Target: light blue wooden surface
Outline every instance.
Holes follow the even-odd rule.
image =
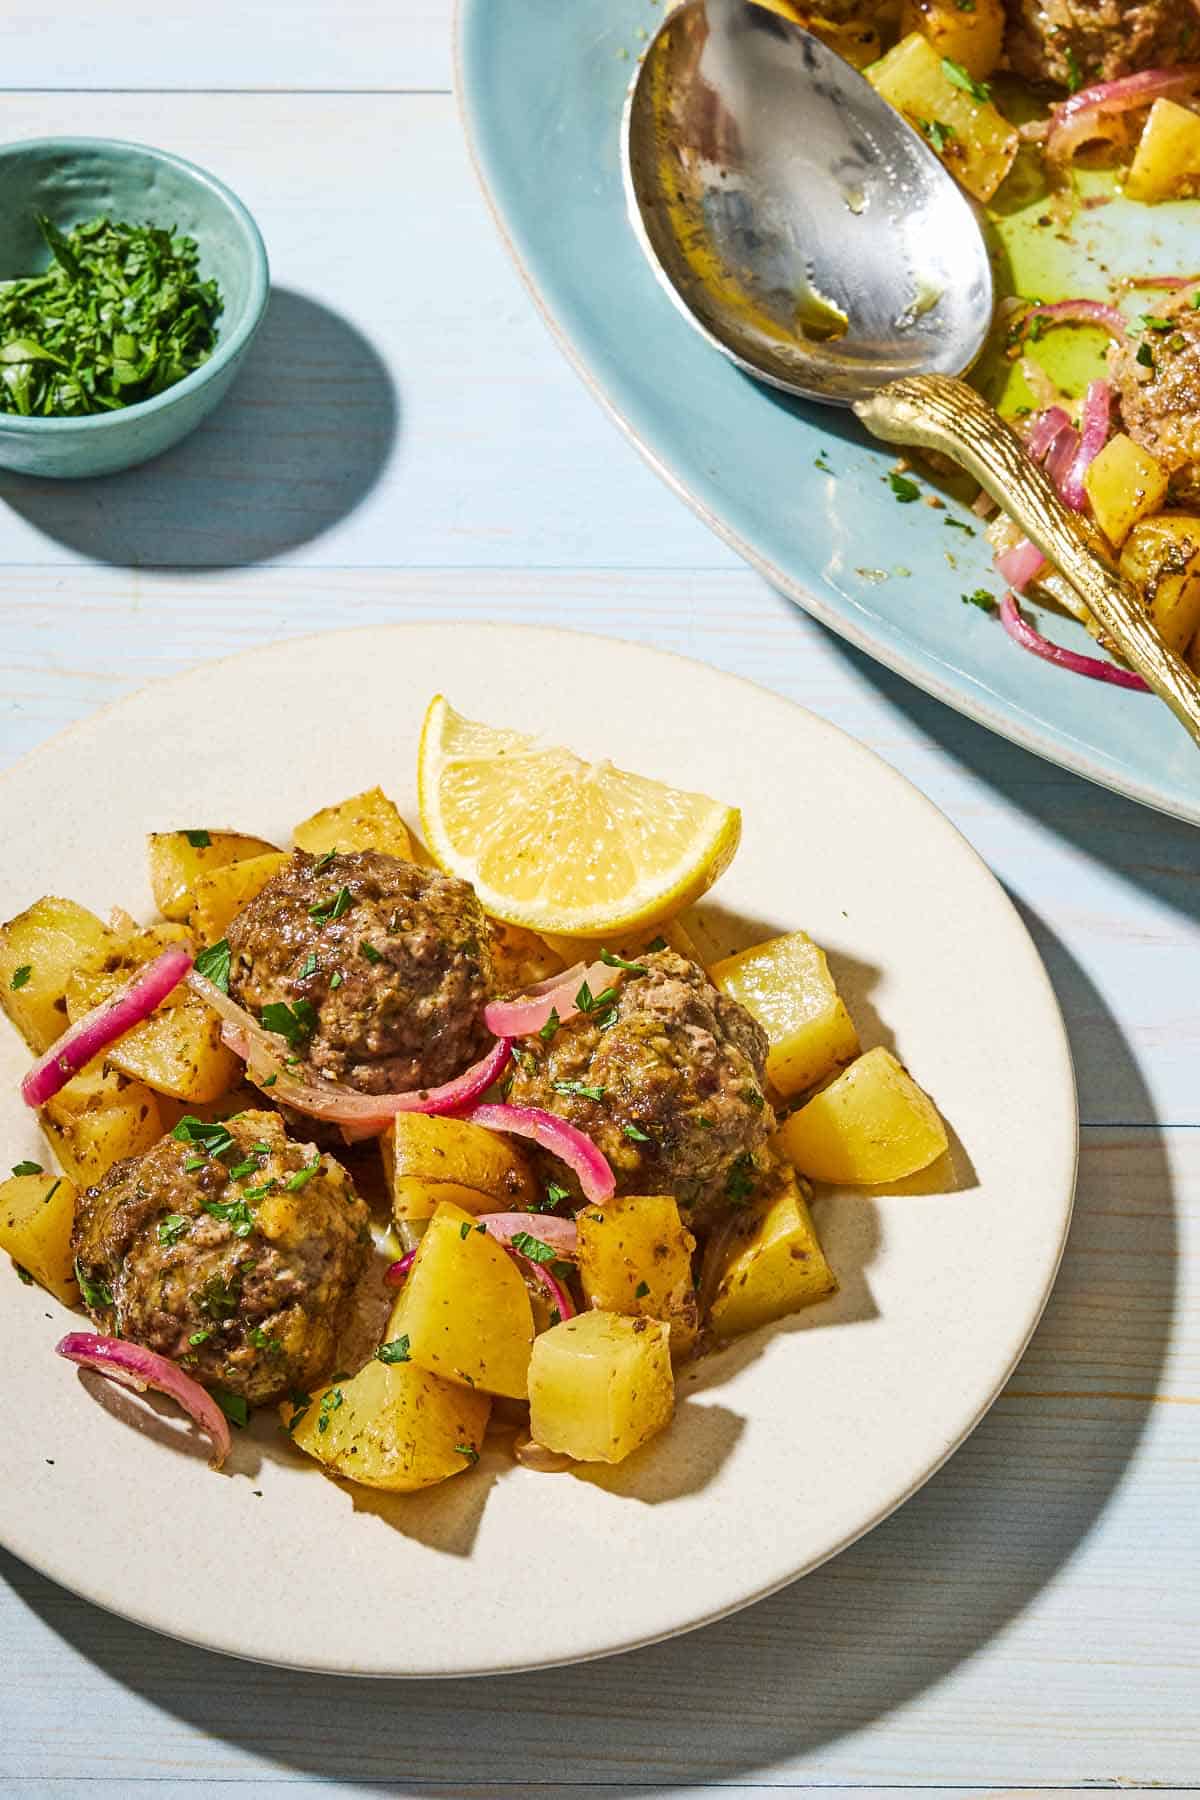
[[[242,193],[265,229],[279,289],[274,317],[226,413],[163,464],[121,481],[59,491],[0,478],[0,759],[7,763],[54,730],[152,676],[282,635],[386,618],[489,617],[573,624],[683,650],[787,693],[868,742],[945,808],[1011,889],[1037,937],[1062,1000],[1079,1068],[1084,1147],[1079,1211],[1058,1292],[1009,1392],[946,1470],[882,1529],[801,1585],[699,1635],[599,1665],[507,1681],[415,1687],[340,1683],[226,1662],[123,1625],[0,1556],[0,1793],[73,1796],[87,1791],[279,1795],[311,1782],[333,1793],[520,1794],[829,1788],[863,1793],[935,1785],[952,1794],[1029,1787],[1198,1784],[1196,1478],[1200,1409],[1200,1099],[1197,1094],[1200,838],[1005,745],[846,649],[739,567],[628,451],[558,358],[490,234],[445,93],[342,93],[317,90],[445,87],[447,22],[441,0],[407,0],[380,18],[364,3],[180,4],[163,20],[126,0],[99,9],[69,0],[51,15],[7,12],[5,84],[6,137],[69,129],[147,138],[208,164]],[[165,93],[187,87],[308,92]]]

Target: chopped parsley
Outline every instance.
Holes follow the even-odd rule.
[[[541,1240],[525,1232],[514,1233],[511,1241],[513,1249],[529,1260],[539,1264],[554,1262],[557,1254],[553,1248]]]
[[[982,588],[978,588],[969,593],[964,592],[961,597],[963,603],[972,605],[986,612],[994,611],[997,604],[995,597],[987,590]]]
[[[255,1221],[245,1197],[243,1196],[229,1202],[207,1201],[203,1203],[203,1210],[218,1220],[231,1226],[236,1237],[245,1239],[253,1232]]]
[[[344,977],[340,971],[334,971],[330,977],[329,986],[331,991],[338,989],[343,983]]]
[[[157,1238],[160,1245],[170,1247],[186,1234],[189,1228],[189,1222],[185,1215],[177,1213],[171,1213],[159,1221],[157,1228]]]
[[[271,1002],[262,1008],[261,1023],[265,1029],[283,1037],[292,1050],[306,1042],[316,1029],[317,1015],[311,1003],[301,997],[291,1007],[285,1002]]]
[[[947,528],[957,529],[972,537],[976,534],[974,527],[947,514],[942,521]]]
[[[733,1162],[725,1186],[725,1196],[735,1205],[741,1205],[754,1191],[757,1184],[757,1169],[751,1154],[742,1152]]]
[[[203,1156],[198,1156],[190,1159],[185,1162],[183,1166],[185,1173],[193,1173],[199,1171],[207,1166],[207,1158]]]
[[[406,1334],[380,1345],[375,1353],[375,1358],[385,1364],[396,1364],[410,1361],[410,1337]]]
[[[962,65],[947,57],[941,59],[941,69],[947,80],[954,86],[969,95],[981,105],[991,100],[991,88],[985,83],[976,81]]]
[[[10,981],[10,987],[11,991],[17,991],[24,987],[30,979],[32,972],[32,964],[25,964],[15,968]]]
[[[652,1141],[651,1137],[636,1125],[628,1122],[623,1127],[623,1134],[634,1142],[647,1143]]]
[[[651,941],[647,947],[648,953],[655,953],[663,951],[667,948],[667,940],[660,934]]]
[[[380,952],[367,940],[362,940],[359,947],[361,956],[372,965],[377,965],[383,960]]]
[[[1064,51],[1063,58],[1067,71],[1067,86],[1069,94],[1075,94],[1083,86],[1083,76],[1073,46],[1068,45]]]
[[[38,1175],[44,1172],[42,1166],[38,1163],[26,1160],[18,1163],[12,1167],[12,1175],[17,1176],[25,1176]]]
[[[635,1291],[635,1298],[640,1299],[647,1297],[650,1292],[649,1284],[643,1280],[638,1285]]]
[[[644,964],[633,961],[626,960],[606,949],[601,949],[599,960],[607,966],[622,969],[634,975],[643,976],[648,972]]]
[[[261,1088],[268,1089],[274,1086],[278,1079],[277,1074],[273,1073],[268,1077],[262,1080],[259,1084]]]
[[[244,1428],[248,1424],[249,1411],[248,1404],[245,1398],[220,1387],[213,1387],[210,1391],[224,1415],[236,1426]]]
[[[460,1226],[460,1239],[465,1240],[471,1233],[473,1228],[470,1221],[463,1221]]]
[[[549,1042],[558,1030],[561,1022],[557,1009],[552,1007],[550,1014],[545,1023],[538,1032],[539,1039],[543,1042]]]
[[[232,1317],[236,1310],[240,1296],[241,1284],[240,1272],[235,1272],[233,1282],[228,1284],[220,1274],[212,1275],[196,1295],[196,1303],[200,1311],[216,1322],[221,1322]]]
[[[608,987],[599,995],[594,997],[585,979],[575,997],[575,1005],[582,1014],[590,1014],[600,1011],[612,1005],[616,998],[615,989]]]
[[[34,1285],[33,1278],[24,1266],[12,1259],[12,1266],[19,1280],[25,1285],[30,1286]]]
[[[270,1337],[261,1326],[254,1326],[246,1331],[245,1336],[246,1342],[255,1348],[267,1350],[269,1354],[277,1355],[283,1347],[278,1339]]]
[[[210,833],[202,828],[197,830],[187,830],[184,834],[190,846],[197,849],[210,847],[212,841]]]
[[[919,486],[913,481],[895,470],[889,472],[887,479],[898,502],[904,504],[910,504],[918,500],[920,496]]]
[[[598,1101],[604,1097],[605,1090],[603,1086],[589,1085],[577,1080],[556,1081],[552,1084],[555,1092]]]
[[[319,1152],[311,1164],[304,1165],[301,1169],[291,1174],[285,1183],[285,1190],[291,1192],[296,1191],[304,1187],[319,1170],[321,1162],[321,1156]]]
[[[293,1408],[292,1415],[286,1424],[286,1430],[291,1434],[299,1422],[312,1404],[311,1396],[303,1391],[294,1390],[289,1395],[289,1401]]]
[[[194,966],[197,973],[210,981],[223,993],[228,993],[231,961],[231,949],[227,939],[223,938],[216,943],[200,952],[196,957]]]
[[[94,1279],[78,1258],[74,1262],[74,1272],[86,1306],[91,1312],[114,1306],[114,1298],[111,1288],[103,1281]]]
[[[544,1197],[540,1200],[532,1203],[534,1210],[546,1212],[553,1211],[562,1203],[570,1198],[569,1190],[557,1183],[551,1181],[547,1185]]]
[[[1135,356],[1136,363],[1154,372],[1156,366],[1154,356],[1149,344],[1143,341],[1138,347]]]
[[[247,1187],[244,1191],[246,1200],[258,1200],[275,1191],[278,1184],[274,1179],[269,1179],[265,1182],[255,1187]]]
[[[916,122],[937,153],[943,153],[950,142],[957,135],[953,127],[946,122],[936,119],[920,119]]]
[[[205,1122],[192,1115],[185,1115],[173,1129],[171,1136],[179,1142],[194,1144],[213,1157],[223,1159],[238,1148],[236,1141],[224,1122]]]
[[[310,951],[297,973],[295,980],[300,982],[308,980],[318,969],[318,960],[315,952]]]
[[[459,1443],[455,1448],[455,1453],[464,1457],[471,1466],[478,1464],[480,1452],[475,1447]]]
[[[229,1169],[230,1179],[241,1180],[258,1173],[260,1166],[258,1156],[252,1155]]]
[[[188,1341],[190,1346],[196,1347],[206,1342],[213,1334],[213,1327],[207,1327],[198,1330],[190,1335]]]
[[[334,921],[342,917],[349,909],[352,903],[352,899],[349,888],[343,885],[331,900],[319,903],[309,908],[310,916],[319,924]]]
[[[344,1396],[340,1387],[330,1387],[322,1397],[318,1414],[317,1427],[319,1433],[324,1434],[328,1429],[331,1416],[344,1404]]]

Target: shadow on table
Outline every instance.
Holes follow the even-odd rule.
[[[935,1687],[1028,1608],[1093,1530],[1138,1448],[1151,1403],[1134,1398],[1089,1400],[1086,1410],[1036,1398],[997,1404],[956,1458],[886,1523],[807,1579],[702,1632],[599,1663],[494,1680],[428,1683],[355,1682],[238,1663],[154,1636],[73,1598],[7,1557],[0,1568],[40,1619],[107,1674],[203,1733],[287,1768],[385,1793],[412,1777],[459,1794],[611,1783],[631,1792],[738,1777],[818,1753]],[[1139,1386],[1152,1393],[1166,1352],[1173,1300],[1175,1231],[1165,1153],[1157,1133],[1139,1135],[1140,1173],[1169,1202],[1143,1219],[1142,1272],[1120,1312],[1088,1310],[1088,1259],[1070,1247],[1039,1334],[1044,1344],[1094,1337],[1097,1369],[1139,1367]],[[1028,919],[1059,978],[1075,985],[1099,1054],[1120,1064],[1122,1079],[1141,1091],[1136,1066],[1119,1026],[1068,954],[1033,917]],[[1078,1196],[1075,1238],[1112,1200],[1085,1181]],[[705,1563],[724,1549],[720,1542],[697,1544],[697,1594],[702,1597]],[[613,1543],[614,1579],[620,1579],[620,1545]]]
[[[267,316],[227,398],[195,433],[158,459],[124,473],[82,481],[55,481],[0,472],[0,499],[50,539],[98,562],[130,567],[217,568],[266,561],[321,536],[354,511],[374,487],[389,459],[399,430],[400,404],[391,376],[374,348],[349,321],[300,293],[273,289]]]

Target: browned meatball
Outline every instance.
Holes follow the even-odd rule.
[[[766,1146],[775,1121],[762,1089],[767,1040],[761,1028],[738,1003],[718,993],[699,966],[666,949],[638,959],[641,973],[614,974],[616,1003],[579,1014],[559,1027],[547,1044],[536,1037],[522,1041],[508,1094],[513,1104],[543,1107],[587,1132],[616,1172],[618,1193],[673,1193],[692,1228],[703,1232],[730,1208],[750,1198],[767,1163]]]
[[[1190,293],[1156,309],[1155,317],[1169,323],[1169,329],[1149,330],[1128,344],[1113,343],[1109,351],[1109,372],[1117,386],[1124,430],[1155,457],[1171,475],[1173,490],[1179,498],[1200,499],[1200,312],[1194,309]]]
[[[469,884],[384,854],[361,852],[315,858],[300,852],[229,925],[231,995],[259,1018],[266,1007],[288,1007],[280,1017],[293,1038],[292,1050],[320,1075],[368,1094],[410,1091],[447,1082],[482,1055],[490,1040],[481,1016],[491,988],[491,956],[485,916]]]
[[[1200,51],[1200,24],[1189,0],[1008,0],[1009,24],[1006,46],[1012,68],[1027,79],[1071,90],[1153,67],[1190,59]]]
[[[247,1111],[217,1127],[186,1120],[143,1155],[118,1163],[79,1200],[73,1242],[85,1303],[99,1327],[176,1360],[206,1387],[222,1388],[256,1406],[305,1388],[329,1370],[349,1297],[370,1253],[368,1212],[344,1169],[331,1157],[288,1139],[277,1114]]]

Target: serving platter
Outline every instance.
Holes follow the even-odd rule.
[[[935,1097],[951,1127],[953,1153],[905,1190],[823,1194],[815,1218],[842,1285],[838,1296],[687,1369],[673,1429],[618,1469],[547,1475],[518,1467],[497,1443],[474,1469],[421,1496],[390,1496],[337,1485],[299,1455],[268,1412],[239,1434],[225,1474],[208,1471],[203,1447],[171,1413],[74,1371],[52,1353],[70,1315],[47,1295],[0,1271],[0,1426],[7,1449],[0,1541],[41,1571],[100,1605],[185,1640],[250,1658],[339,1673],[428,1676],[506,1671],[599,1656],[685,1630],[738,1608],[813,1568],[879,1521],[935,1471],[995,1399],[1033,1330],[1054,1279],[1070,1218],[1077,1144],[1073,1076],[1058,1006],[1028,934],[998,883],[936,808],[870,752],[795,705],[705,666],[618,642],[540,629],[450,625],[371,628],[272,646],[150,687],[49,742],[0,780],[0,917],[49,892],[150,916],[143,835],[154,828],[231,825],[284,842],[295,819],[377,782],[415,819],[415,753],[424,706],[440,690],[468,715],[529,729],[675,784],[701,788],[744,809],[743,847],[696,922],[714,952],[803,925],[825,946],[866,1045],[889,1043]],[[47,1154],[16,1087],[28,1057],[7,1027],[0,1038],[0,1143],[7,1163]]]
[[[663,16],[658,0],[506,0],[458,0],[457,88],[468,139],[497,223],[547,323],[585,381],[647,460],[716,532],[785,593],[845,638],[957,709],[1054,762],[1166,812],[1200,823],[1200,755],[1164,707],[1145,695],[1118,692],[1033,659],[1008,641],[997,619],[962,601],[980,586],[1000,592],[977,520],[953,500],[944,511],[899,502],[886,477],[896,454],[871,442],[847,413],[791,399],[741,374],[692,330],[652,274],[627,222],[618,148],[621,113],[637,56]],[[990,226],[998,292],[1110,298],[1114,273],[1194,273],[1196,202],[1141,207],[1115,199],[1107,176],[1083,176],[1083,205],[1065,229],[1047,213],[1045,190],[1014,177]],[[1054,334],[1053,374],[1073,393],[1102,368],[1102,338],[1090,332]],[[1018,404],[1024,397],[1011,366],[993,356],[983,366],[988,393]],[[1038,617],[1039,626],[1075,650],[1094,646],[1072,619]]]

